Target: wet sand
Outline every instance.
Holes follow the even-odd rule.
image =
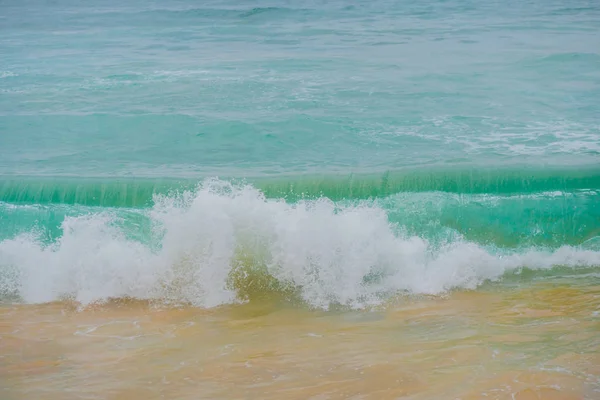
[[[0,305],[0,398],[8,400],[39,399],[341,399],[543,399],[600,399],[600,285],[577,286],[545,283],[523,288],[488,288],[484,290],[452,293],[443,297],[398,298],[384,307],[367,311],[322,311],[289,304],[273,298],[208,310],[183,306],[177,307],[130,300],[118,300],[82,308],[69,302],[40,305]]]

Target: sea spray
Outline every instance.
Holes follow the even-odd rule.
[[[469,241],[457,233],[452,240],[434,243],[423,237],[407,234],[400,223],[390,223],[387,211],[371,201],[346,205],[324,198],[289,203],[281,199],[269,199],[259,190],[249,185],[236,185],[226,181],[207,180],[192,191],[156,196],[153,207],[145,211],[151,227],[144,238],[128,232],[137,226],[127,224],[112,211],[99,211],[77,216],[66,216],[61,225],[61,235],[51,242],[44,242],[34,230],[0,242],[0,287],[4,293],[13,293],[26,302],[44,302],[67,298],[86,303],[122,297],[181,302],[207,307],[249,300],[260,292],[280,291],[311,306],[325,308],[336,304],[358,308],[381,301],[398,294],[439,294],[457,288],[474,289],[487,280],[499,280],[506,274],[522,269],[547,270],[557,267],[600,267],[600,251],[578,247],[501,249]]]

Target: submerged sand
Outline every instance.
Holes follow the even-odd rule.
[[[81,307],[69,302],[35,305],[5,305],[0,307],[0,398],[8,400],[41,399],[346,399],[600,399],[600,286],[582,286],[542,283],[525,288],[506,288],[452,293],[443,297],[399,298],[379,309],[355,311],[344,310],[324,311],[288,304],[276,298],[254,300],[247,304],[207,309],[183,306],[177,307],[131,300],[116,300],[105,304]]]

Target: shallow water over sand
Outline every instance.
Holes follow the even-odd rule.
[[[55,303],[43,305],[6,305],[0,308],[0,344],[2,388],[0,395],[3,399],[239,399],[245,398],[286,399],[324,399],[343,398],[366,399],[597,399],[600,395],[600,286],[578,286],[556,283],[539,283],[527,288],[516,288],[491,286],[479,291],[455,292],[443,297],[398,298],[379,309],[367,311],[315,311],[283,303],[278,299],[255,300],[247,304],[205,309],[190,307],[169,307],[142,302],[121,300],[79,309],[73,303]]]

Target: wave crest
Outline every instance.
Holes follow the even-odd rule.
[[[154,205],[148,212],[153,224],[151,235],[143,240],[133,239],[116,215],[106,211],[75,217],[66,217],[62,225],[62,236],[48,246],[33,232],[0,242],[0,292],[16,294],[25,302],[46,302],[68,297],[84,304],[116,297],[129,297],[191,303],[198,306],[207,307],[247,300],[273,292],[294,296],[315,307],[326,308],[334,304],[356,307],[377,303],[400,292],[436,294],[456,288],[475,288],[484,281],[497,279],[507,272],[521,268],[548,269],[557,266],[600,266],[600,252],[564,246],[554,251],[530,250],[501,254],[461,239],[435,245],[422,238],[403,234],[400,225],[390,223],[385,210],[371,203],[364,202],[343,206],[326,198],[290,204],[281,199],[268,199],[255,187],[209,179],[195,190],[176,194],[155,196]]]

